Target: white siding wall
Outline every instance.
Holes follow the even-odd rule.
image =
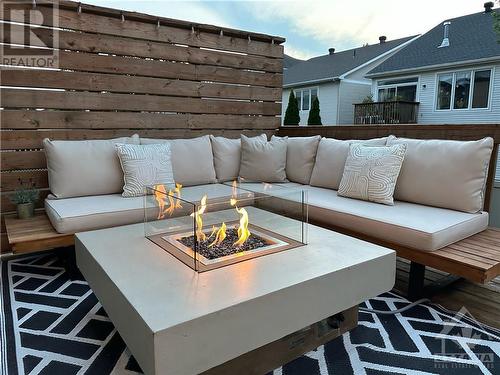
[[[366,96],[370,95],[371,90],[371,86],[369,85],[358,83],[353,83],[345,80],[340,82],[339,114],[339,118],[338,125],[348,125],[354,123],[354,104],[362,102],[362,101]]]
[[[322,123],[326,125],[336,124],[338,100],[338,83],[334,82],[312,86],[318,88],[318,96],[320,104],[320,115],[322,119]],[[282,98],[282,125],[283,123],[291,89],[283,89]],[[300,125],[307,125],[307,120],[309,115],[309,111],[300,111]],[[303,86],[304,89],[310,86]]]
[[[448,71],[453,71],[466,70],[471,68],[456,68],[448,70],[428,72],[410,75],[412,76],[419,75],[419,82],[417,90],[417,99],[420,103],[419,110],[418,124],[461,124],[500,123],[500,64],[494,65],[484,65],[471,67],[474,69],[489,68],[493,68],[493,77],[490,103],[490,108],[486,109],[462,110],[436,110],[436,96],[437,74]],[[377,91],[377,80],[373,80],[372,87],[372,92],[375,99]],[[390,77],[395,79],[411,76],[409,75]]]

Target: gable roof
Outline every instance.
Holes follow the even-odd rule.
[[[333,80],[350,71],[357,68],[383,54],[384,54],[416,37],[414,36],[408,37],[371,45],[356,48],[348,50],[320,56],[298,63],[289,68],[284,71],[284,86],[291,86],[295,84],[310,83],[327,80]]]
[[[500,59],[500,45],[497,41],[498,37],[494,31],[492,13],[481,12],[447,20],[451,22],[449,32],[449,47],[438,48],[443,39],[444,27],[442,22],[410,44],[406,46],[369,72],[367,76],[376,76],[405,71],[432,69],[433,66],[452,65],[480,60]],[[499,8],[492,11],[499,13]]]
[[[292,57],[288,55],[284,54],[283,64],[283,68],[285,69],[289,69],[290,68],[298,63],[305,61]]]

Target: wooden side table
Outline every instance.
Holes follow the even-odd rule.
[[[32,252],[70,246],[74,245],[74,234],[61,234],[56,232],[45,213],[37,213],[34,217],[27,219],[20,220],[14,216],[5,218],[5,223],[8,240],[12,250],[15,254]]]

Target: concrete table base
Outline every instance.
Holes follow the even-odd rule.
[[[144,237],[144,225],[139,224],[76,234],[75,240],[77,264],[145,374],[199,374],[272,343],[324,319],[357,306],[360,302],[392,289],[395,279],[395,253],[391,250],[314,226],[309,226],[309,243],[305,246],[257,258],[203,273],[197,273]],[[277,233],[290,236],[297,226],[292,220],[249,206],[249,216],[264,215]]]

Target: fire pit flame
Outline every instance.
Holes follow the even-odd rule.
[[[203,225],[202,214],[205,212],[206,208],[207,199],[207,195],[205,194],[202,198],[200,202],[200,206],[198,210],[193,214],[190,215],[192,216],[194,215],[196,223],[196,236],[198,241],[205,241],[206,239],[206,235],[203,231]]]
[[[167,191],[165,185],[159,184],[154,186],[154,196],[156,201],[158,205],[158,214],[157,219],[159,220],[165,218],[166,215],[172,216],[175,210],[182,208],[181,202],[180,200],[181,196],[181,192],[182,184],[176,184],[175,190],[170,189]],[[177,197],[175,202],[174,199],[175,195]],[[168,206],[167,203],[167,198],[168,200]]]
[[[250,236],[251,234],[248,228],[249,223],[249,219],[247,211],[243,208],[239,209],[238,207],[235,207],[236,211],[241,215],[238,229],[237,230],[238,236],[238,240],[232,245],[236,246],[240,246],[243,245]]]
[[[225,222],[223,222],[220,228],[217,230],[215,240],[208,246],[209,248],[215,245],[219,245],[223,242],[226,237],[226,226]]]

